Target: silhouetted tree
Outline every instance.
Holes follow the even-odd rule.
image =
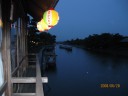
[[[107,49],[118,48],[118,47],[120,40],[124,38],[123,36],[118,33],[114,34],[106,33],[101,33],[103,34],[98,35],[100,34],[96,34],[90,35],[87,37],[83,39],[78,39],[78,38],[74,40],[73,39],[71,40],[65,41],[65,43],[76,45],[85,46],[86,48],[95,49]]]

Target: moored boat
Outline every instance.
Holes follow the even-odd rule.
[[[72,51],[72,47],[68,46],[60,45],[59,48],[64,49],[68,51]]]

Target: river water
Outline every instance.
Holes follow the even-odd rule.
[[[73,51],[71,52],[69,52],[63,49],[59,49],[59,45],[56,45],[56,55],[57,53],[56,62],[56,70],[52,71],[47,71],[45,72],[45,76],[48,76],[49,82],[48,80],[48,84],[45,84],[44,87],[45,92],[46,96],[128,96],[128,60],[127,58],[119,57],[112,56],[102,55],[91,53],[82,49],[73,47]]]

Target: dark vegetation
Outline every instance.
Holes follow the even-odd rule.
[[[90,35],[84,39],[78,39],[72,40],[74,39],[66,41],[63,43],[75,45],[79,45],[83,46],[87,48],[93,48],[97,49],[102,48],[103,49],[114,48],[118,47],[118,46],[120,42],[124,37],[121,35],[117,33],[118,34],[103,33],[99,35],[97,34]]]
[[[37,50],[39,48],[45,45],[51,45],[55,43],[56,41],[56,36],[54,35],[49,34],[51,33],[45,32],[39,32],[36,27],[36,23],[38,23],[33,19],[32,19],[30,24],[28,28],[28,50],[31,51]]]
[[[103,34],[98,35],[100,34],[96,34],[90,35],[87,37],[83,39],[78,39],[78,38],[74,40],[73,39],[71,40],[64,41],[63,44],[67,44],[80,47],[84,48],[88,50],[97,52],[106,53],[121,54],[125,54],[128,48],[128,41],[126,41],[122,42],[122,41],[124,38],[128,38],[128,37],[120,35],[119,33],[114,34],[106,33],[101,33]]]

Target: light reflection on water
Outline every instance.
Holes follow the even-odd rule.
[[[56,59],[56,71],[50,72],[45,72],[45,75],[48,76],[49,80],[48,84],[46,84],[44,88],[46,91],[46,93],[49,96],[123,96],[128,96],[128,76],[127,78],[128,70],[128,60],[125,58],[109,56],[94,54],[91,53],[78,48],[73,48],[73,50],[72,52],[68,52],[62,49],[59,49],[59,47],[57,44],[56,49],[56,54],[58,55]],[[121,87],[119,88],[102,88],[101,89],[100,84],[120,84]],[[51,91],[47,91],[49,88],[50,90]]]

